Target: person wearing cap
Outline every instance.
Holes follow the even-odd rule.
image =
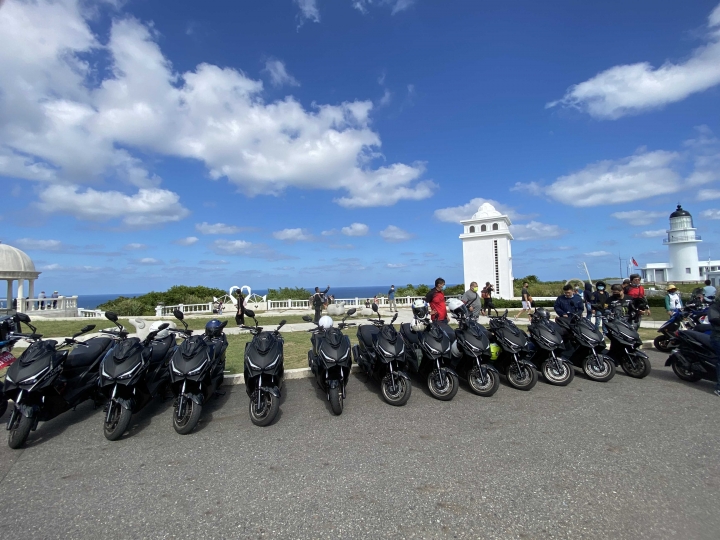
[[[54,291],[51,297],[53,300],[52,305],[53,309],[56,309],[57,307],[57,300],[59,297],[58,291]]]
[[[40,303],[40,309],[43,310],[45,309],[45,302],[46,296],[45,291],[41,291],[39,295],[38,296],[39,301],[40,299],[39,305]]]
[[[683,308],[682,300],[677,288],[674,284],[669,284],[667,288],[667,294],[665,298],[665,306],[667,311],[669,315],[673,314],[675,310],[679,310]]]

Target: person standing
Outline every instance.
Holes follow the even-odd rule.
[[[683,308],[682,300],[677,288],[674,284],[669,284],[667,288],[667,294],[665,298],[665,308],[669,315],[673,315],[674,311],[678,310]]]
[[[445,287],[445,281],[442,277],[435,280],[435,287],[428,292],[426,296],[426,300],[430,307],[431,320],[443,323],[447,323],[447,309],[445,301],[445,297],[443,291]]]
[[[716,288],[712,284],[711,280],[707,279],[704,283],[703,294],[705,298],[709,301],[714,301],[716,294]]]
[[[591,303],[593,311],[595,315],[595,325],[598,330],[600,330],[600,324],[603,318],[604,313],[609,307],[611,298],[606,289],[606,284],[602,281],[598,281],[596,284],[596,290],[592,293]],[[623,289],[619,286],[620,291]]]
[[[639,329],[641,319],[641,315],[650,315],[650,310],[647,306],[644,287],[640,284],[641,279],[639,274],[633,274],[629,276],[630,280],[630,285],[627,290],[624,291],[626,297],[627,297],[633,301],[634,313],[632,322],[636,323]]]
[[[720,298],[716,298],[710,306],[708,313],[708,319],[712,327],[711,334],[711,343],[715,353],[716,365],[716,377],[717,377],[714,394],[720,397]]]
[[[388,296],[389,308],[392,313],[394,311],[397,312],[397,307],[395,299],[395,288],[392,284],[388,292]]]
[[[317,324],[322,315],[322,311],[325,303],[325,296],[329,290],[331,286],[327,286],[327,287],[324,291],[320,292],[319,287],[315,287],[315,292],[312,297],[312,305],[314,309],[314,323]]]
[[[238,299],[237,307],[237,311],[235,317],[236,325],[241,326],[245,324],[245,297],[242,292],[238,290],[237,295],[237,301]]]
[[[555,311],[559,317],[569,317],[573,315],[582,315],[584,306],[582,298],[574,292],[573,285],[567,284],[563,288],[563,294],[556,299],[554,306]]]
[[[43,310],[45,309],[45,302],[46,296],[45,291],[41,291],[39,295],[38,294],[38,298],[40,301],[40,309]]]
[[[485,313],[485,311],[489,317],[491,312],[494,307],[492,300],[492,293],[494,289],[490,282],[486,282],[486,286],[482,289],[481,294],[483,301],[483,308],[482,312]]]
[[[529,293],[529,283],[524,281],[523,286],[521,291],[521,295],[522,309],[514,318],[516,321],[519,317],[527,312],[529,315],[532,305],[532,298]]]
[[[590,281],[584,283],[583,299],[585,303],[586,311],[586,318],[591,320],[592,316],[592,303],[593,287]]]
[[[471,316],[476,317],[482,312],[482,300],[478,292],[479,288],[477,282],[471,282],[468,290],[462,295],[461,300],[468,308]]]
[[[52,298],[53,298],[52,304],[52,308],[55,309],[57,308],[57,300],[59,297],[58,291],[54,291],[51,297]]]

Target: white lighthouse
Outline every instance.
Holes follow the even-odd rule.
[[[476,281],[482,289],[487,281],[494,285],[496,296],[503,298],[513,298],[513,284],[511,242],[513,238],[509,228],[511,224],[509,217],[497,211],[492,204],[484,203],[470,219],[461,221],[465,231],[460,235],[463,245],[464,279],[466,289],[472,281]]]
[[[699,268],[698,250],[697,245],[702,240],[696,233],[691,214],[678,205],[676,210],[670,216],[670,227],[667,231],[668,237],[662,242],[668,246],[670,266],[668,270],[668,280],[673,281],[696,281],[701,279]]]

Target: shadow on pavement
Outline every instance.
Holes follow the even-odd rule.
[[[102,415],[102,407],[95,408],[91,399],[79,404],[75,410],[69,410],[46,422],[40,422],[36,430],[31,432],[24,447],[29,448],[53,439],[63,433],[69,427],[78,422],[81,422],[97,414]],[[103,427],[101,417],[98,416],[98,430],[101,434]]]
[[[206,428],[212,423],[215,413],[220,412],[229,400],[233,392],[230,389],[230,387],[220,387],[221,395],[217,395],[210,398],[204,408],[198,424],[192,432],[200,432]],[[244,385],[242,385],[243,391],[244,389]]]

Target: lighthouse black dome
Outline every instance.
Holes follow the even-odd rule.
[[[692,217],[690,213],[682,208],[681,205],[678,205],[676,210],[670,215],[670,218],[685,217]]]

